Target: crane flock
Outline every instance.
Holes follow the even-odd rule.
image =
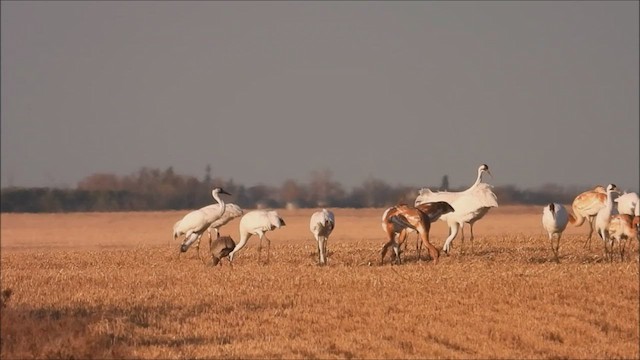
[[[400,248],[409,233],[418,232],[417,254],[420,261],[420,245],[425,245],[434,264],[438,263],[440,252],[430,243],[429,234],[431,224],[439,219],[447,223],[449,232],[441,251],[449,255],[458,232],[462,231],[462,243],[464,244],[464,224],[469,224],[471,245],[473,250],[473,225],[487,214],[491,208],[498,207],[497,196],[492,190],[492,186],[482,181],[483,173],[492,176],[487,164],[478,166],[476,181],[466,190],[457,192],[439,191],[423,188],[419,190],[413,206],[401,203],[384,210],[381,224],[387,238],[381,252],[381,265],[390,246],[394,251],[396,264],[401,264]],[[623,260],[627,241],[634,239],[640,240],[640,202],[637,194],[633,192],[621,194],[615,184],[609,184],[606,188],[600,185],[576,195],[569,212],[561,203],[551,202],[542,208],[542,227],[547,233],[555,261],[559,263],[560,239],[568,224],[578,227],[588,220],[590,229],[583,247],[589,247],[594,229],[603,242],[605,258],[609,260],[613,259],[613,249],[616,243]],[[231,265],[239,251],[244,247],[251,236],[256,235],[260,240],[258,252],[260,258],[263,239],[267,242],[267,263],[269,262],[271,241],[265,233],[285,227],[286,223],[276,210],[254,210],[246,213],[236,204],[226,204],[219,194],[232,195],[220,188],[214,188],[211,193],[216,203],[190,212],[173,225],[173,239],[185,236],[179,251],[184,252],[195,242],[199,252],[200,239],[205,230],[209,232],[209,249],[213,265],[219,264],[222,258],[227,257]],[[327,242],[335,227],[335,214],[330,210],[325,208],[310,214],[309,229],[317,244],[319,265],[326,265],[328,259]],[[237,217],[241,217],[239,225],[239,241],[237,245],[230,236],[219,237],[219,229]],[[216,232],[215,240],[211,235],[212,230]],[[615,199],[613,194],[619,194]]]

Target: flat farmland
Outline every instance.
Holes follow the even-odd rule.
[[[329,266],[317,267],[316,244],[307,226],[313,209],[278,210],[288,225],[267,235],[271,240],[271,262],[258,261],[258,238],[252,237],[231,266],[226,259],[221,266],[204,265],[193,248],[179,256],[179,241],[173,241],[170,228],[186,211],[152,212],[43,214],[1,214],[1,358],[371,358],[541,358],[612,358],[639,359],[640,308],[638,242],[634,240],[625,260],[604,261],[602,241],[595,234],[590,249],[582,247],[589,227],[567,227],[560,246],[560,264],[553,261],[549,243],[541,225],[542,207],[504,206],[490,211],[474,228],[474,245],[455,239],[451,256],[443,255],[436,266],[425,256],[419,261],[416,256],[415,234],[410,236],[402,265],[380,264],[380,250],[386,239],[379,223],[383,209],[334,209],[337,227],[329,240]],[[432,224],[431,241],[440,249],[448,232],[444,221]],[[238,218],[220,230],[238,242]]]

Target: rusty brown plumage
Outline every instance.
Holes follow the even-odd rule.
[[[429,241],[429,234],[431,222],[435,221],[442,215],[453,211],[453,208],[446,202],[440,201],[438,202],[425,203],[414,207],[404,204],[399,204],[386,211],[383,217],[383,228],[387,236],[388,241],[383,247],[381,254],[381,265],[384,261],[384,258],[389,247],[392,246],[396,255],[396,262],[401,263],[399,247],[405,241],[408,229],[417,231],[421,240],[423,245],[427,247],[429,253],[435,264],[438,262],[439,252]]]

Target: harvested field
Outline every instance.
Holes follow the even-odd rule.
[[[555,263],[541,223],[542,207],[504,206],[489,212],[475,227],[474,248],[456,238],[451,256],[443,255],[439,264],[434,266],[423,251],[423,261],[416,260],[415,235],[411,235],[402,265],[379,265],[380,249],[385,241],[379,220],[384,209],[334,209],[337,226],[329,241],[329,266],[317,267],[316,244],[307,226],[312,209],[279,210],[288,226],[267,234],[272,241],[270,264],[258,263],[257,238],[252,237],[230,268],[227,259],[218,267],[202,264],[194,249],[178,256],[179,243],[171,239],[171,227],[186,211],[158,212],[54,214],[1,214],[1,285],[2,289],[1,358],[421,358],[615,358],[638,359],[640,355],[640,307],[638,242],[634,240],[626,260],[604,261],[602,243],[596,234],[590,250],[582,248],[588,228],[569,226],[560,244],[561,263]],[[431,241],[440,249],[448,231],[444,221],[432,224]],[[238,241],[238,218],[220,230]]]

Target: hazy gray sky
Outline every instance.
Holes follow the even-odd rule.
[[[493,174],[492,184],[534,188],[544,184],[579,185],[615,183],[622,189],[638,190],[639,175],[639,1],[499,2],[382,2],[220,2],[121,1],[1,2],[1,186],[75,186],[82,178],[97,172],[131,174],[143,166],[163,169],[172,166],[179,173],[202,177],[207,163],[212,165],[213,174],[249,186],[259,183],[278,186],[288,178],[307,183],[313,170],[331,169],[334,179],[349,188],[371,177],[396,185],[437,185],[446,173],[452,187],[471,185],[481,162],[489,165]]]

